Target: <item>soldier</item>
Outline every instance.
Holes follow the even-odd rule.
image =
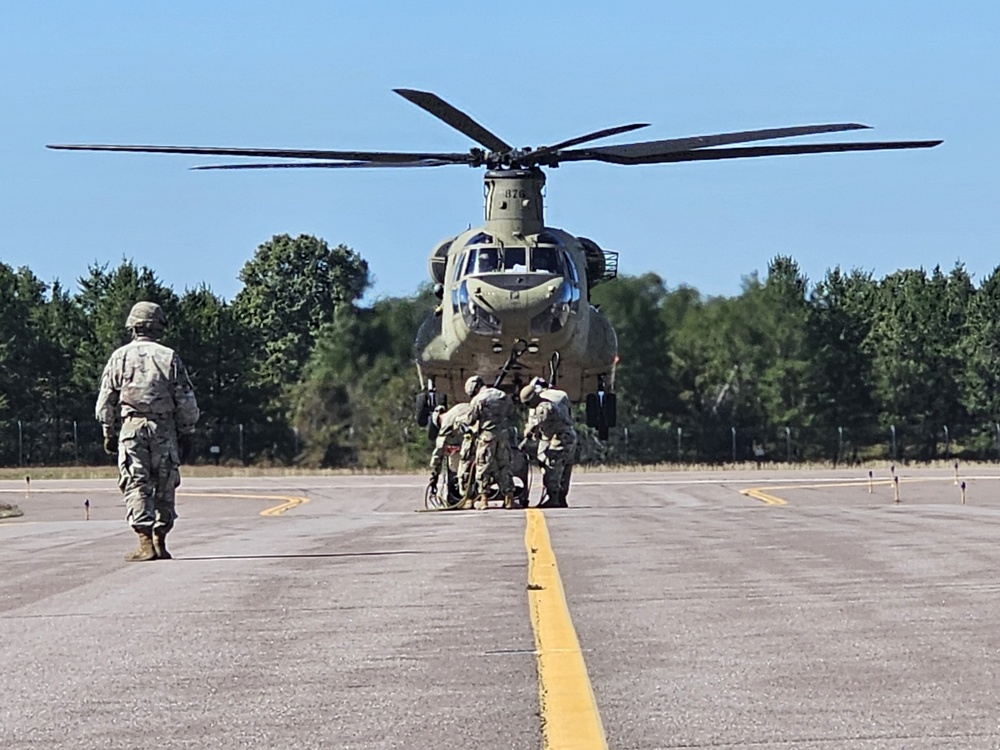
[[[490,486],[497,483],[506,508],[513,507],[514,490],[510,469],[510,422],[513,406],[507,394],[496,388],[486,386],[481,376],[475,375],[466,380],[465,390],[470,399],[470,410],[467,418],[476,433],[475,455],[476,507],[485,508]]]
[[[104,370],[95,415],[103,425],[104,449],[108,454],[118,454],[119,484],[127,510],[127,520],[139,538],[139,547],[125,556],[127,562],[172,558],[164,542],[175,521],[175,489],[180,483],[179,465],[187,460],[192,449],[194,429],[200,415],[192,385],[181,359],[174,351],[158,342],[165,332],[167,320],[160,306],[149,301],[134,304],[125,325],[134,341],[114,351]],[[120,432],[116,437],[115,428],[120,415]]]
[[[439,429],[430,461],[430,476],[429,483],[432,487],[437,485],[442,468],[446,469],[448,458],[449,448],[457,448],[462,446],[466,434],[469,430],[467,419],[470,407],[469,403],[460,403],[446,411],[444,406],[437,406],[431,416],[431,421]]]
[[[520,448],[533,438],[538,440],[537,459],[543,470],[543,482],[545,497],[538,507],[568,507],[567,497],[569,488],[569,482],[577,444],[577,435],[574,428],[569,396],[563,391],[535,383],[524,387],[519,394],[521,402],[531,409],[527,423],[525,437]]]

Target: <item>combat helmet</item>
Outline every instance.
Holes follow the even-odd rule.
[[[467,379],[464,390],[467,396],[471,397],[475,395],[478,390],[485,384],[483,378],[479,375],[474,375]]]
[[[136,335],[142,334],[149,335],[162,335],[167,326],[167,319],[160,305],[146,301],[142,301],[135,304],[131,309],[126,321],[125,327]]]

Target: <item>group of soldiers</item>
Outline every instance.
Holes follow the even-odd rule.
[[[441,405],[430,416],[438,432],[430,462],[430,486],[436,488],[442,471],[446,471],[448,455],[457,450],[460,455],[460,473],[467,476],[456,509],[485,508],[489,499],[498,495],[506,508],[527,504],[526,493],[517,499],[513,481],[515,458],[512,442],[514,407],[512,400],[504,391],[486,384],[481,376],[475,374],[466,381],[464,390],[470,401],[458,404],[447,410]],[[577,446],[577,435],[573,426],[572,405],[566,392],[552,387],[541,378],[535,378],[518,392],[519,399],[529,410],[524,437],[515,448],[524,454],[531,443],[537,444],[536,458],[543,475],[543,496],[537,508],[568,507],[569,482]]]

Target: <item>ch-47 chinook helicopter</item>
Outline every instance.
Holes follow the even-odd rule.
[[[821,143],[720,148],[734,144],[868,128],[856,123],[807,125],[640,142],[607,146],[583,146],[594,141],[649,126],[642,122],[603,129],[540,148],[514,147],[433,93],[397,88],[397,93],[479,144],[460,153],[400,152],[132,145],[51,145],[53,149],[139,152],[290,159],[297,161],[198,166],[194,169],[347,168],[430,167],[457,165],[485,168],[485,223],[439,243],[430,253],[429,268],[441,304],[419,329],[416,340],[416,361],[421,391],[417,398],[417,421],[424,427],[433,406],[464,398],[464,382],[471,374],[495,375],[495,384],[511,392],[536,375],[565,390],[574,401],[586,398],[588,423],[604,438],[616,422],[614,385],[618,341],[609,320],[588,301],[592,287],[617,276],[618,253],[602,249],[594,241],[545,225],[543,214],[544,167],[556,167],[565,162],[592,161],[629,165],[815,153],[934,147],[941,140]]]

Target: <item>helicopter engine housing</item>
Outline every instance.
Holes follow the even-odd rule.
[[[438,243],[431,252],[428,261],[428,269],[430,277],[434,283],[439,284],[444,283],[448,259],[448,253],[451,246],[456,237],[453,236]]]

